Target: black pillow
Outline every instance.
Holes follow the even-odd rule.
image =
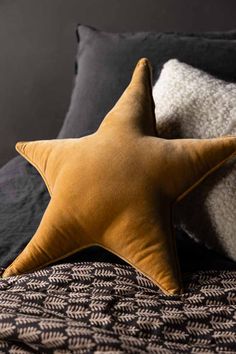
[[[94,132],[105,115],[112,107],[128,83],[133,69],[139,58],[148,57],[154,66],[154,80],[156,80],[164,63],[171,58],[176,58],[191,65],[206,71],[217,77],[230,81],[236,81],[236,32],[232,31],[228,33],[185,34],[167,33],[147,33],[142,32],[132,33],[106,33],[86,26],[78,25],[77,32],[79,43],[77,57],[77,72],[70,106],[63,126],[59,134],[59,138],[79,137]],[[229,36],[230,40],[225,39]]]

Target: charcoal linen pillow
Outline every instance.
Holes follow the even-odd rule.
[[[165,64],[160,76],[153,89],[153,94],[156,105],[155,111],[159,136],[166,138],[212,138],[229,134],[236,135],[236,84],[217,79],[202,71],[191,66],[174,59]],[[221,170],[217,171],[211,176],[195,191],[180,203],[178,210],[178,223],[195,239],[204,242],[207,246],[215,248],[236,261],[236,187],[236,163],[235,159],[227,163]]]
[[[109,33],[100,31],[80,25],[77,30],[79,42],[77,57],[77,71],[70,106],[63,126],[59,134],[59,138],[79,137],[93,132],[97,129],[103,118],[112,107],[127,85],[132,72],[132,68],[140,57],[148,57],[154,64],[154,81],[158,77],[164,63],[169,59],[174,57],[206,71],[222,79],[236,81],[236,48],[235,31],[228,32],[230,40],[226,40],[227,33],[210,33],[197,35],[187,34],[145,32],[127,33]]]

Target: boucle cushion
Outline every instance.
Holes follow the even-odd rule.
[[[160,76],[153,89],[153,94],[156,107],[155,111],[159,136],[167,138],[211,138],[236,133],[236,84],[226,82],[215,78],[207,73],[172,58],[164,66]],[[236,168],[231,161],[212,175],[196,190],[184,199],[178,206],[176,222],[196,240],[200,241],[230,257],[236,261]]]

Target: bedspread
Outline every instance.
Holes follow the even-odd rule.
[[[93,262],[82,262],[80,263],[66,263],[52,266],[26,275],[8,278],[0,280],[0,353],[94,353],[204,353],[236,353],[236,270],[222,270],[200,271],[184,276],[185,288],[185,294],[178,296],[166,296],[149,280],[133,268],[127,265]]]

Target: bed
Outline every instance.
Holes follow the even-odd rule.
[[[176,244],[185,291],[181,295],[167,296],[154,283],[133,267],[117,256],[100,247],[91,247],[33,272],[0,279],[0,353],[7,353],[187,353],[236,353],[236,262],[219,252],[208,248],[201,242],[196,242],[177,224],[176,229]],[[61,139],[82,137],[93,133],[128,83],[135,62],[142,56],[147,56],[152,61],[154,83],[158,78],[164,63],[171,58],[176,58],[229,82],[236,83],[236,34],[232,26],[219,32],[211,31],[214,26],[205,26],[203,32],[197,33],[198,29],[180,25],[162,32],[131,31],[132,25],[123,33],[100,31],[91,27],[73,24],[78,42],[71,100],[65,121],[62,113],[70,94],[64,92],[63,101],[55,111],[47,110],[43,119],[41,136],[32,128],[31,140],[57,137]],[[42,178],[34,167],[19,155],[15,157],[8,146],[7,153],[1,157],[4,163],[0,171],[0,274],[16,258],[32,238],[50,201],[50,197]],[[69,9],[73,20],[69,21],[67,12],[65,23],[74,22],[75,3],[71,2]],[[28,139],[31,129],[27,128],[27,134],[16,133],[16,140]],[[30,9],[30,2],[23,1],[25,9]],[[69,57],[70,70],[73,70],[73,58]],[[55,93],[57,100],[63,92],[58,89]],[[67,91],[71,79],[67,73]],[[60,124],[56,116],[60,107]],[[53,83],[55,89],[58,84],[57,79]],[[45,129],[54,123],[56,127]],[[139,29],[145,29],[145,22]],[[55,68],[58,74],[62,68]],[[10,6],[6,11],[14,11]],[[63,122],[59,135],[59,125]],[[48,130],[44,137],[43,129]],[[22,122],[27,125],[29,121]]]

